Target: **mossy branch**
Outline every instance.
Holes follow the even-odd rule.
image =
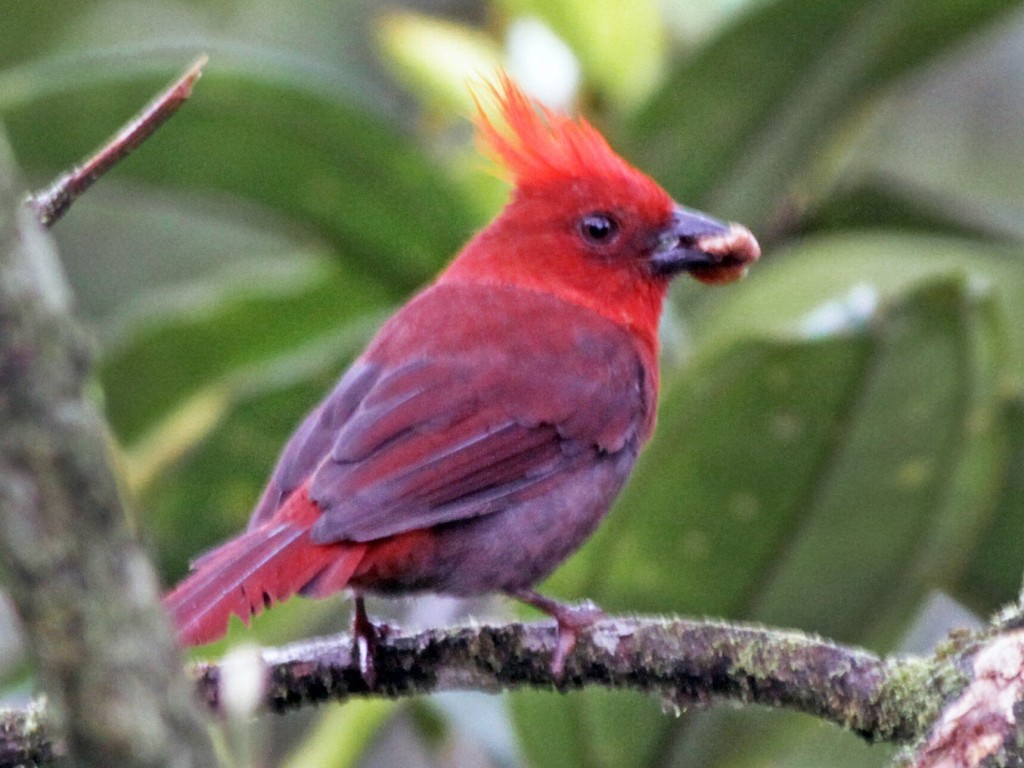
[[[750,625],[676,619],[632,617],[605,620],[581,636],[561,679],[553,679],[548,662],[557,640],[551,622],[437,629],[382,640],[375,657],[376,680],[371,688],[363,679],[348,635],[316,639],[262,652],[251,664],[197,664],[195,674],[198,693],[213,711],[234,710],[224,699],[227,689],[254,691],[253,707],[276,712],[355,697],[403,697],[455,690],[494,692],[527,688],[566,692],[596,686],[641,691],[683,708],[727,701],[789,709],[826,719],[868,740],[917,745],[907,765],[938,766],[937,755],[955,754],[1003,759],[1020,755],[1020,738],[1013,717],[1024,697],[1020,687],[1024,632],[1004,626],[983,634],[958,637],[931,656],[880,658],[863,650],[835,644],[810,635]],[[29,748],[50,749],[44,717],[36,716],[36,729],[20,743],[0,713],[0,768],[5,754],[26,754]],[[981,765],[967,760],[949,765]]]
[[[85,390],[90,373],[91,347],[70,315],[70,295],[58,257],[42,229],[38,207],[23,204],[13,163],[0,137],[0,556],[49,702],[47,718],[39,712],[15,713],[0,722],[0,754],[13,754],[15,765],[32,765],[65,748],[76,766],[158,767],[215,765],[213,747],[181,671],[181,661],[159,604],[157,578],[144,552],[130,530],[108,455],[107,428]],[[29,740],[10,751],[12,732]],[[63,747],[57,748],[54,733],[63,733]]]
[[[374,662],[376,678],[371,688],[363,679],[348,636],[312,640],[263,652],[264,707],[278,712],[309,704],[361,696],[399,697],[455,690],[494,692],[524,688],[546,689],[563,693],[591,686],[629,689],[651,694],[681,708],[727,701],[758,704],[804,712],[834,722],[870,740],[908,741],[923,727],[901,707],[879,706],[895,679],[927,687],[920,661],[902,658],[886,662],[863,650],[831,643],[809,635],[751,625],[677,619],[633,617],[606,619],[581,636],[560,679],[552,675],[549,662],[556,644],[555,626],[550,622],[430,630],[414,635],[392,637],[378,647]],[[222,668],[203,663],[197,667],[199,692],[212,709],[221,709]]]
[[[55,739],[54,732],[45,702],[41,701],[21,710],[0,710],[0,766],[7,768],[48,763],[67,751],[62,741]]]

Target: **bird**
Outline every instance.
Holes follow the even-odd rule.
[[[580,634],[603,616],[594,604],[564,605],[534,588],[593,533],[621,491],[655,426],[659,379],[659,322],[670,281],[682,273],[710,285],[734,282],[761,254],[751,231],[676,203],[665,189],[616,153],[592,123],[533,101],[503,70],[495,76],[471,87],[478,143],[512,187],[502,211],[470,240],[438,276],[384,323],[360,356],[288,439],[245,531],[194,561],[190,573],[163,599],[182,646],[206,644],[225,635],[232,614],[244,620],[296,594],[319,599],[347,589],[354,595],[353,636],[367,680],[382,630],[366,615],[365,595],[400,596],[429,592],[463,597],[502,592],[555,618],[558,635],[550,669],[560,676]]]

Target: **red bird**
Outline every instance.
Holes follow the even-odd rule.
[[[384,324],[363,354],[289,440],[245,532],[194,562],[192,573],[164,599],[183,644],[202,644],[224,636],[231,614],[248,617],[296,593],[321,598],[348,587],[355,595],[354,631],[365,672],[377,630],[366,617],[363,594],[397,595],[425,591],[464,596],[500,591],[532,605],[556,618],[560,640],[552,668],[559,673],[579,631],[600,617],[596,608],[564,606],[532,590],[593,532],[623,486],[654,427],[658,385],[658,322],[671,277],[684,271],[707,284],[737,280],[760,252],[750,231],[677,205],[658,184],[617,156],[593,126],[533,104],[506,75],[488,92],[501,110],[497,126],[478,105],[477,132],[516,186],[504,210],[465,247],[437,279]]]

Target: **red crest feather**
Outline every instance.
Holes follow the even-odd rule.
[[[614,152],[600,133],[582,117],[575,120],[532,101],[503,71],[497,74],[498,83],[484,82],[483,87],[498,106],[505,126],[497,127],[484,110],[478,93],[474,89],[473,96],[477,109],[475,122],[479,137],[488,152],[510,176],[518,187],[531,186],[568,178],[587,178],[638,174],[636,170]]]

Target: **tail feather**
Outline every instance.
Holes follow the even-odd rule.
[[[238,615],[245,623],[264,608],[302,591],[317,597],[325,596],[343,588],[363,557],[366,546],[342,544],[318,545],[311,540],[309,530],[318,513],[303,489],[299,489],[274,518],[203,556],[195,564],[192,573],[164,598],[164,605],[175,625],[180,642],[185,645],[196,645],[214,641],[226,633],[231,615]],[[297,504],[307,509],[294,509]]]
[[[336,558],[333,562],[306,583],[299,591],[303,596],[318,599],[327,597],[339,591],[347,586],[352,576],[363,560],[363,556],[368,546],[364,544],[353,544],[352,549],[358,549],[358,556],[348,556]]]

